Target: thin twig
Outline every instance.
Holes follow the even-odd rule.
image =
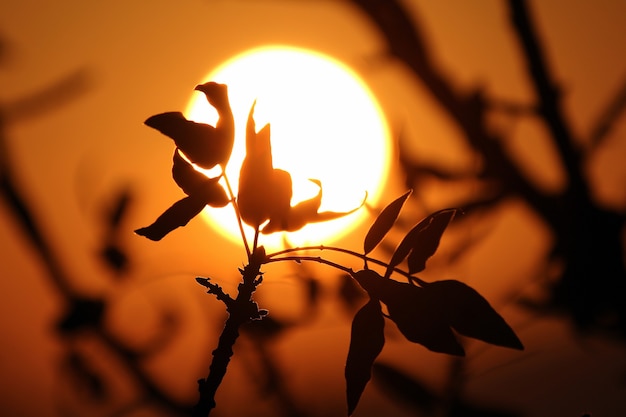
[[[607,104],[598,120],[592,129],[589,138],[589,145],[592,150],[598,147],[609,134],[616,123],[626,110],[626,79],[624,79],[616,94],[611,101]]]
[[[224,168],[222,166],[222,174],[224,178],[226,184],[230,199],[234,209],[243,243],[246,251],[247,256],[249,259],[251,255],[251,251],[249,247],[243,226],[240,213],[239,208],[227,175]]]

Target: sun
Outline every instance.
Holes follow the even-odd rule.
[[[367,203],[373,205],[377,203],[386,184],[391,154],[391,140],[383,112],[371,91],[355,72],[340,62],[326,55],[303,49],[281,46],[270,46],[247,51],[232,58],[207,75],[203,82],[214,81],[228,85],[230,100],[236,124],[235,144],[226,172],[236,195],[240,167],[245,155],[245,126],[248,112],[256,99],[254,118],[258,129],[270,122],[274,167],[288,171],[292,175],[294,192],[291,205],[315,195],[319,190],[309,179],[321,180],[323,193],[322,204],[319,211],[348,211],[359,206],[367,193]],[[311,224],[296,232],[262,235],[259,242],[267,248],[279,248],[285,245],[328,244],[357,227],[370,216],[365,208],[340,219]],[[233,209],[207,207],[203,213],[210,226],[229,239],[241,242],[241,237]],[[186,110],[187,118],[214,125],[218,115],[201,93],[194,93]],[[250,238],[253,234],[252,228],[245,227]]]

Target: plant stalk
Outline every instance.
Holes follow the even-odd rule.
[[[249,321],[262,318],[262,314],[260,313],[256,304],[252,299],[252,295],[262,279],[256,279],[261,275],[260,268],[265,259],[264,247],[259,247],[252,255],[248,264],[242,271],[242,281],[238,287],[238,294],[236,298],[226,305],[229,315],[219,339],[217,348],[212,353],[213,357],[207,378],[198,380],[198,387],[200,396],[197,404],[192,408],[192,417],[207,417],[216,406],[215,395],[226,373],[228,365],[233,354],[233,347],[239,335],[239,327]]]

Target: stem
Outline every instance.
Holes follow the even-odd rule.
[[[206,417],[216,405],[215,394],[226,373],[228,365],[233,354],[233,347],[239,335],[239,327],[246,322],[259,317],[259,309],[252,300],[252,295],[261,281],[256,277],[261,275],[260,268],[266,256],[261,249],[253,253],[249,258],[249,263],[242,271],[242,281],[238,287],[238,294],[236,298],[227,309],[229,315],[219,339],[217,348],[212,353],[213,357],[207,378],[198,380],[200,397],[192,412],[192,417]]]
[[[348,273],[354,272],[352,269],[323,258],[319,257],[309,256],[287,256],[279,258],[269,260],[265,263],[269,263],[285,261],[294,261],[298,262],[305,261],[310,261],[325,264]]]
[[[389,268],[388,264],[382,261],[348,249],[320,245],[318,246],[309,246],[292,248],[288,248],[274,253],[268,254],[266,263],[285,261],[313,261],[325,264],[349,273],[353,270],[351,268],[347,268],[333,262],[320,257],[287,256],[280,256],[291,253],[314,250],[324,251],[323,250],[339,252],[363,259],[364,263],[370,262],[386,268]],[[428,284],[424,281],[399,268],[394,267],[392,271],[405,277],[412,282],[417,282],[421,287]]]
[[[224,167],[222,167],[222,174],[224,178],[227,189],[230,197],[231,203],[235,211],[236,216],[240,232],[242,239],[248,258],[252,255],[249,247],[241,219],[241,217],[237,202],[235,197],[231,186],[226,173]]]
[[[258,244],[259,232],[259,226],[257,226],[255,230],[253,244],[253,251],[256,250]]]

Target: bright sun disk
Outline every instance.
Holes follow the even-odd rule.
[[[382,110],[366,85],[352,70],[334,59],[316,52],[288,47],[275,46],[251,50],[234,57],[209,74],[202,82],[214,81],[228,85],[230,101],[234,116],[236,128],[234,150],[225,171],[236,196],[240,166],[245,156],[245,129],[247,117],[253,102],[257,101],[254,115],[257,131],[267,123],[271,124],[271,140],[274,167],[288,171],[292,175],[294,192],[291,204],[313,197],[319,189],[307,179],[319,179],[322,184],[323,196],[320,211],[348,211],[360,205],[367,191],[369,204],[376,205],[386,182],[391,149],[388,129]],[[281,248],[285,238],[290,245],[327,244],[348,232],[370,217],[365,208],[343,218],[327,222],[309,224],[297,232],[262,235],[259,242],[267,248]],[[218,209],[207,207],[203,214],[211,226],[227,238],[240,242],[240,233],[232,206]],[[214,125],[217,120],[217,112],[207,102],[203,93],[195,92],[185,113],[189,119]],[[250,240],[254,230],[246,226],[247,235]]]

